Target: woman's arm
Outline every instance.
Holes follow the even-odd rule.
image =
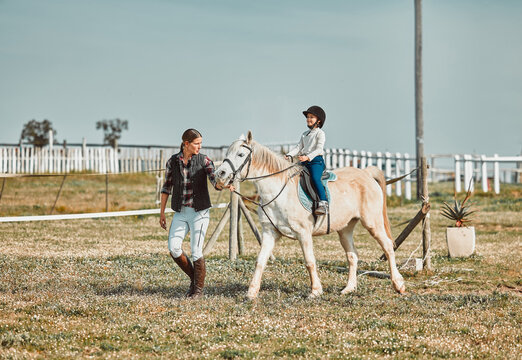
[[[160,214],[160,226],[164,229],[166,230],[166,224],[165,209],[169,194],[165,193],[161,193],[161,197]]]
[[[161,192],[160,218],[160,226],[166,230],[166,224],[165,209],[168,198],[171,192],[172,186],[172,162],[170,158],[166,163],[165,181],[162,187]]]

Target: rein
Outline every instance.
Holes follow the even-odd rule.
[[[237,170],[235,168],[231,161],[227,157],[223,161],[229,164],[233,172],[233,176],[232,179],[234,180],[236,176],[244,167],[248,163],[247,173],[245,177],[238,180],[241,182],[248,180],[258,180],[263,179],[282,173],[300,165],[296,163],[282,170],[272,173],[265,175],[254,177],[248,178],[252,157],[253,150],[243,143],[241,146],[247,148],[250,152],[245,160]],[[265,215],[277,231],[282,234],[282,233],[275,224],[267,213],[264,207],[269,205],[279,197],[291,179],[302,172],[302,168],[299,171],[289,176],[284,184],[281,189],[275,197],[268,202],[264,204],[249,199],[249,201],[260,207]],[[244,199],[248,197],[235,190],[233,192],[238,195]]]
[[[250,169],[251,162],[252,150],[248,145],[242,144],[241,146],[246,148],[249,150],[249,154],[245,160],[239,167],[240,168],[236,169],[235,168],[231,160],[227,158],[226,158],[222,161],[225,162],[231,167],[233,177],[231,178],[235,179],[236,175],[241,172],[243,168],[247,163],[248,161],[247,175],[247,177]],[[240,179],[240,183],[248,179],[246,178],[242,178],[244,179]]]

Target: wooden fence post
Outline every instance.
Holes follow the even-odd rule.
[[[498,161],[494,161],[494,190],[496,194],[499,194],[500,192],[500,178],[499,163]],[[494,154],[493,158],[498,158],[498,154]]]
[[[54,203],[49,214],[52,215],[53,212],[55,208],[57,202],[61,193],[64,183],[66,179],[67,175],[64,175],[63,179],[60,186],[59,190]]]
[[[473,192],[474,190],[474,171],[472,159],[472,155],[467,154],[465,155],[464,156],[464,181],[465,191],[471,190],[469,191]]]
[[[53,135],[53,130],[49,130],[49,152],[48,167],[48,171],[49,173],[53,173],[54,172],[53,165],[53,146],[54,142]]]
[[[236,260],[238,251],[238,206],[239,196],[235,193],[231,191],[230,212],[229,237],[229,260]],[[238,183],[235,181],[233,186],[237,188]]]
[[[405,196],[407,200],[411,200],[411,175],[408,175],[405,179],[404,183],[405,185]],[[405,152],[404,157],[404,173],[409,174],[411,170],[410,167],[410,161],[409,154]]]
[[[388,179],[392,177],[391,158],[391,153],[387,152],[385,154],[385,175]],[[387,197],[392,195],[392,185],[390,184],[386,186]]]
[[[238,216],[237,220],[238,224],[238,235],[237,233],[238,241],[238,251],[239,255],[243,255],[244,253],[244,243],[243,228],[243,224],[241,220],[241,211],[238,210]]]
[[[395,155],[396,158],[395,163],[395,171],[396,177],[400,177],[402,175],[401,170],[402,172],[401,162],[402,164],[401,158],[401,154],[397,152]],[[395,184],[395,191],[396,195],[400,198],[402,195],[402,181],[398,180]]]
[[[430,218],[430,213],[428,212],[423,220],[423,230],[422,234],[423,242],[423,269],[431,272],[431,241]],[[428,170],[425,156],[421,159],[422,183],[422,198],[424,203],[429,203],[428,178]]]
[[[455,192],[460,193],[461,191],[461,174],[460,157],[459,155],[455,155],[454,157],[455,165]]]
[[[0,190],[0,200],[1,202],[2,195],[4,190],[6,179],[4,176],[2,183],[2,186]]]
[[[104,211],[108,212],[109,210],[109,197],[108,190],[109,180],[108,173],[106,173],[105,176],[106,193],[105,200],[106,210]]]
[[[488,192],[488,180],[487,163],[485,160],[485,155],[481,155],[481,176],[482,188],[483,192]]]
[[[244,251],[244,238],[243,225],[241,219],[241,212],[239,209],[239,201],[241,200],[239,196],[237,196],[238,203],[237,218],[237,233],[238,247],[238,251],[239,255],[243,255]],[[240,193],[240,184],[238,181],[237,184],[236,191]]]
[[[223,215],[209,240],[205,246],[203,250],[203,255],[206,256],[209,254],[215,244],[216,241],[226,224],[229,219],[230,209],[230,204],[229,203]]]
[[[423,203],[422,207],[415,216],[407,225],[397,238],[395,239],[394,244],[394,251],[398,249],[399,247],[414,229],[418,225],[421,220],[423,220],[428,213],[430,209],[430,203]],[[380,259],[385,261],[386,257],[384,253],[380,258]]]

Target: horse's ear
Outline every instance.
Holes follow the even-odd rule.
[[[244,134],[241,134],[239,138],[239,140],[246,141],[246,138]]]
[[[247,144],[250,145],[252,141],[252,134],[250,130],[249,129],[247,136]]]

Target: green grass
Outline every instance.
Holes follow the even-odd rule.
[[[320,359],[415,358],[519,358],[522,348],[522,315],[520,185],[503,186],[501,195],[475,195],[477,244],[476,254],[468,258],[448,259],[444,232],[449,222],[439,214],[440,205],[454,196],[450,184],[431,184],[432,273],[401,270],[406,282],[407,294],[401,297],[394,292],[388,279],[359,276],[357,292],[344,296],[339,293],[347,282],[346,259],[335,234],[314,238],[315,252],[324,293],[319,299],[309,300],[310,283],[298,242],[284,238],[277,244],[274,253],[276,260],[268,263],[257,302],[246,301],[245,296],[252,275],[259,246],[245,224],[245,252],[235,263],[228,260],[228,228],[224,230],[207,261],[206,296],[193,302],[183,297],[188,285],[187,279],[168,256],[165,231],[158,226],[158,216],[144,216],[66,221],[0,224],[0,358],[132,358],[221,359],[294,358]],[[44,213],[49,203],[41,200],[55,196],[44,191],[46,187],[32,182],[8,183],[0,207],[1,215]],[[121,182],[122,194],[128,190],[126,208],[131,209],[154,207],[155,176],[136,176]],[[387,264],[378,260],[382,250],[359,224],[354,233],[360,260],[359,270],[388,271]],[[64,199],[75,212],[85,212],[84,206],[96,207],[87,201],[75,201],[76,197],[93,196],[104,183],[83,179],[81,191],[73,185]],[[389,214],[392,225],[408,220],[419,210],[419,203],[391,200]],[[420,230],[416,229],[396,253],[399,262],[407,259],[420,243]],[[208,239],[224,209],[214,209]],[[244,183],[242,192],[253,193],[250,185]],[[223,192],[218,202],[227,201],[228,194]],[[212,192],[212,201],[217,202],[218,192]],[[100,194],[100,206],[104,207],[104,194]],[[402,227],[392,226],[396,236]],[[57,190],[60,183],[46,186]]]

